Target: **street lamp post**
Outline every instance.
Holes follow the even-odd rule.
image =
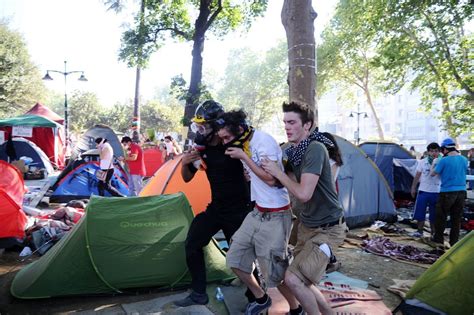
[[[41,79],[46,80],[53,80],[53,79],[49,74],[49,72],[52,72],[62,74],[64,77],[64,87],[65,91],[64,98],[65,96],[64,105],[64,112],[65,130],[66,148],[68,147],[69,143],[69,128],[68,113],[67,92],[67,76],[71,74],[77,73],[81,73],[81,74],[78,80],[81,81],[88,81],[84,75],[84,71],[67,71],[67,61],[64,61],[64,71],[54,70],[47,70],[47,71],[46,75]]]
[[[367,112],[361,112],[360,109],[360,104],[357,104],[357,111],[351,111],[349,117],[353,118],[355,113],[357,116],[357,128],[356,133],[354,137],[355,140],[357,145],[359,145],[360,141],[360,115],[364,114],[364,118],[368,118]]]

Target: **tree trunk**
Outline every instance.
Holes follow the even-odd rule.
[[[193,37],[192,64],[190,84],[186,98],[186,102],[184,116],[184,125],[189,127],[190,121],[194,116],[196,108],[197,108],[201,90],[202,73],[203,63],[202,53],[204,48],[205,34],[208,28],[208,20],[211,13],[207,1],[201,1],[199,17],[195,20],[195,29]]]
[[[442,97],[442,118],[444,125],[445,130],[447,131],[449,136],[454,139],[456,139],[458,135],[453,132],[453,124],[450,107],[449,101],[447,97]]]
[[[311,4],[312,0],[284,0],[281,16],[282,23],[285,29],[287,38],[288,48],[289,74],[288,72],[289,100],[306,104],[315,110],[315,125],[318,126],[318,119],[315,98],[316,69],[315,62],[314,20],[317,15]]]
[[[133,129],[132,137],[134,142],[138,143],[140,139],[140,106],[139,102],[140,94],[140,88],[141,70],[140,65],[137,65],[136,72],[136,79],[134,101],[134,105],[132,123],[132,131]],[[140,10],[140,27],[139,31],[140,35],[140,40],[143,44],[144,12],[145,14],[145,1],[147,0],[142,0]],[[142,56],[142,49],[141,45],[138,52],[140,59]]]
[[[367,103],[369,106],[372,112],[374,119],[376,123],[379,140],[384,140],[384,136],[382,127],[376,111],[372,101],[370,92],[367,86],[364,88],[364,92],[366,96]]]
[[[137,66],[136,71],[136,82],[135,87],[134,106],[133,111],[132,128],[133,132],[132,136],[132,140],[137,143],[139,142],[140,126],[140,106],[139,102],[140,90],[140,86],[141,70],[140,66]]]

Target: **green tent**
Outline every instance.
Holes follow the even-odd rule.
[[[11,118],[0,120],[0,126],[23,126],[44,127],[56,127],[60,126],[59,124],[46,118],[41,116],[29,115],[21,115],[23,116],[19,116]]]
[[[125,198],[111,198],[95,197],[91,198],[84,217],[71,231],[40,259],[27,266],[16,275],[11,286],[11,292],[15,297],[27,299],[84,294],[115,293],[127,288],[146,287],[160,287],[167,288],[180,287],[190,284],[191,280],[185,261],[184,244],[188,229],[193,217],[193,212],[184,194],[178,193],[171,195]],[[231,271],[225,267],[225,256],[214,241],[205,248],[208,281],[226,280],[234,277]]]
[[[474,231],[472,231],[459,241],[433,264],[430,268],[423,273],[406,295],[406,299],[417,299],[439,310],[449,314],[464,315],[474,315]]]

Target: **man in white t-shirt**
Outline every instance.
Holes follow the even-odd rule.
[[[114,172],[114,167],[113,163],[114,155],[113,149],[107,139],[99,137],[95,139],[96,147],[99,152],[100,162],[100,169],[108,174],[106,175],[105,180],[98,180],[98,192],[100,196],[104,196],[106,190],[111,195],[117,197],[126,197],[119,192],[116,188],[112,186],[110,182],[113,176]]]
[[[284,274],[288,264],[287,249],[292,221],[289,197],[287,189],[277,183],[274,177],[261,168],[261,161],[265,159],[277,162],[283,170],[281,149],[275,139],[266,133],[252,128],[246,122],[246,115],[242,110],[226,112],[217,120],[218,134],[227,147],[226,154],[233,158],[241,160],[250,176],[251,182],[251,197],[256,203],[253,211],[248,214],[241,226],[233,236],[229,251],[226,256],[227,264],[248,287],[256,297],[256,301],[248,304],[245,313],[246,315],[259,314],[271,306],[272,300],[260,286],[252,274],[253,262],[257,259],[266,283],[268,287],[280,287],[284,278]]]
[[[411,189],[411,195],[416,198],[414,214],[413,219],[417,220],[417,231],[411,234],[414,237],[423,237],[423,229],[425,221],[426,209],[428,206],[429,210],[429,216],[431,235],[434,235],[435,225],[435,219],[436,205],[440,190],[441,181],[439,176],[431,176],[430,173],[433,162],[438,156],[440,152],[440,146],[434,142],[428,145],[427,148],[428,156],[418,162],[416,172]],[[416,195],[418,182],[419,183],[418,194]]]

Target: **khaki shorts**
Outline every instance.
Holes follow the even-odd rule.
[[[255,209],[247,215],[241,226],[235,233],[232,238],[230,248],[226,256],[226,260],[228,268],[236,268],[248,273],[252,273],[253,269],[253,263],[257,259],[262,273],[268,287],[275,287],[283,281],[285,272],[288,265],[288,259],[287,248],[292,221],[292,214],[290,210],[263,213]]]
[[[319,245],[325,243],[329,245],[333,251],[342,244],[345,238],[347,230],[347,227],[345,223],[341,223],[330,227],[308,228],[301,223],[298,225],[297,242],[294,251],[295,258],[287,269],[296,275],[306,284],[317,284],[325,273],[326,267],[329,261],[329,257],[325,253],[320,250]]]

